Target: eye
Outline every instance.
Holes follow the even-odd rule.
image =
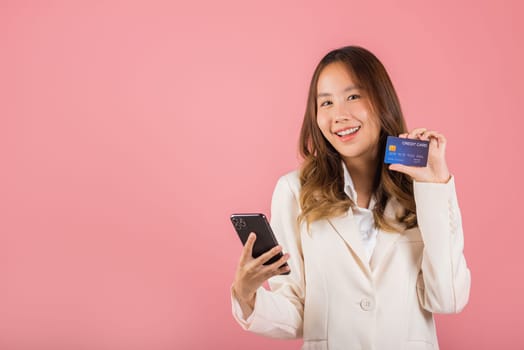
[[[357,94],[353,94],[347,97],[349,98],[346,99],[351,100],[355,100],[360,98],[361,96]]]
[[[324,101],[320,104],[320,107],[325,107],[332,104],[332,102],[328,100]]]

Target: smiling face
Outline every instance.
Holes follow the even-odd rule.
[[[344,64],[340,62],[334,62],[327,65],[320,73],[317,85],[317,123],[323,135],[342,157],[347,164],[359,162],[376,162],[379,138],[381,128],[378,118],[372,109],[369,97],[364,89],[360,87]]]

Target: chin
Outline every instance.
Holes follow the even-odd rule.
[[[364,151],[362,152],[343,152],[345,153],[339,152],[339,153],[344,160],[349,162],[353,161],[357,161],[367,160],[371,162],[374,159],[376,159],[376,154],[374,157],[370,152],[366,152]]]

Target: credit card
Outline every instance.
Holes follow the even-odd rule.
[[[388,136],[386,146],[384,162],[387,164],[401,164],[411,166],[416,166],[423,167],[427,165],[429,146],[429,141],[395,137],[393,136]]]

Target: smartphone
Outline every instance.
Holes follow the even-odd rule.
[[[278,244],[270,225],[265,215],[260,213],[248,213],[246,214],[232,214],[230,218],[233,225],[243,245],[246,244],[249,234],[253,231],[256,235],[256,239],[254,245],[252,254],[253,258],[256,258],[272,248]],[[263,265],[268,265],[274,263],[284,255],[280,252]],[[291,272],[288,271],[282,274],[288,274]],[[287,266],[287,262],[285,264],[281,266]]]

